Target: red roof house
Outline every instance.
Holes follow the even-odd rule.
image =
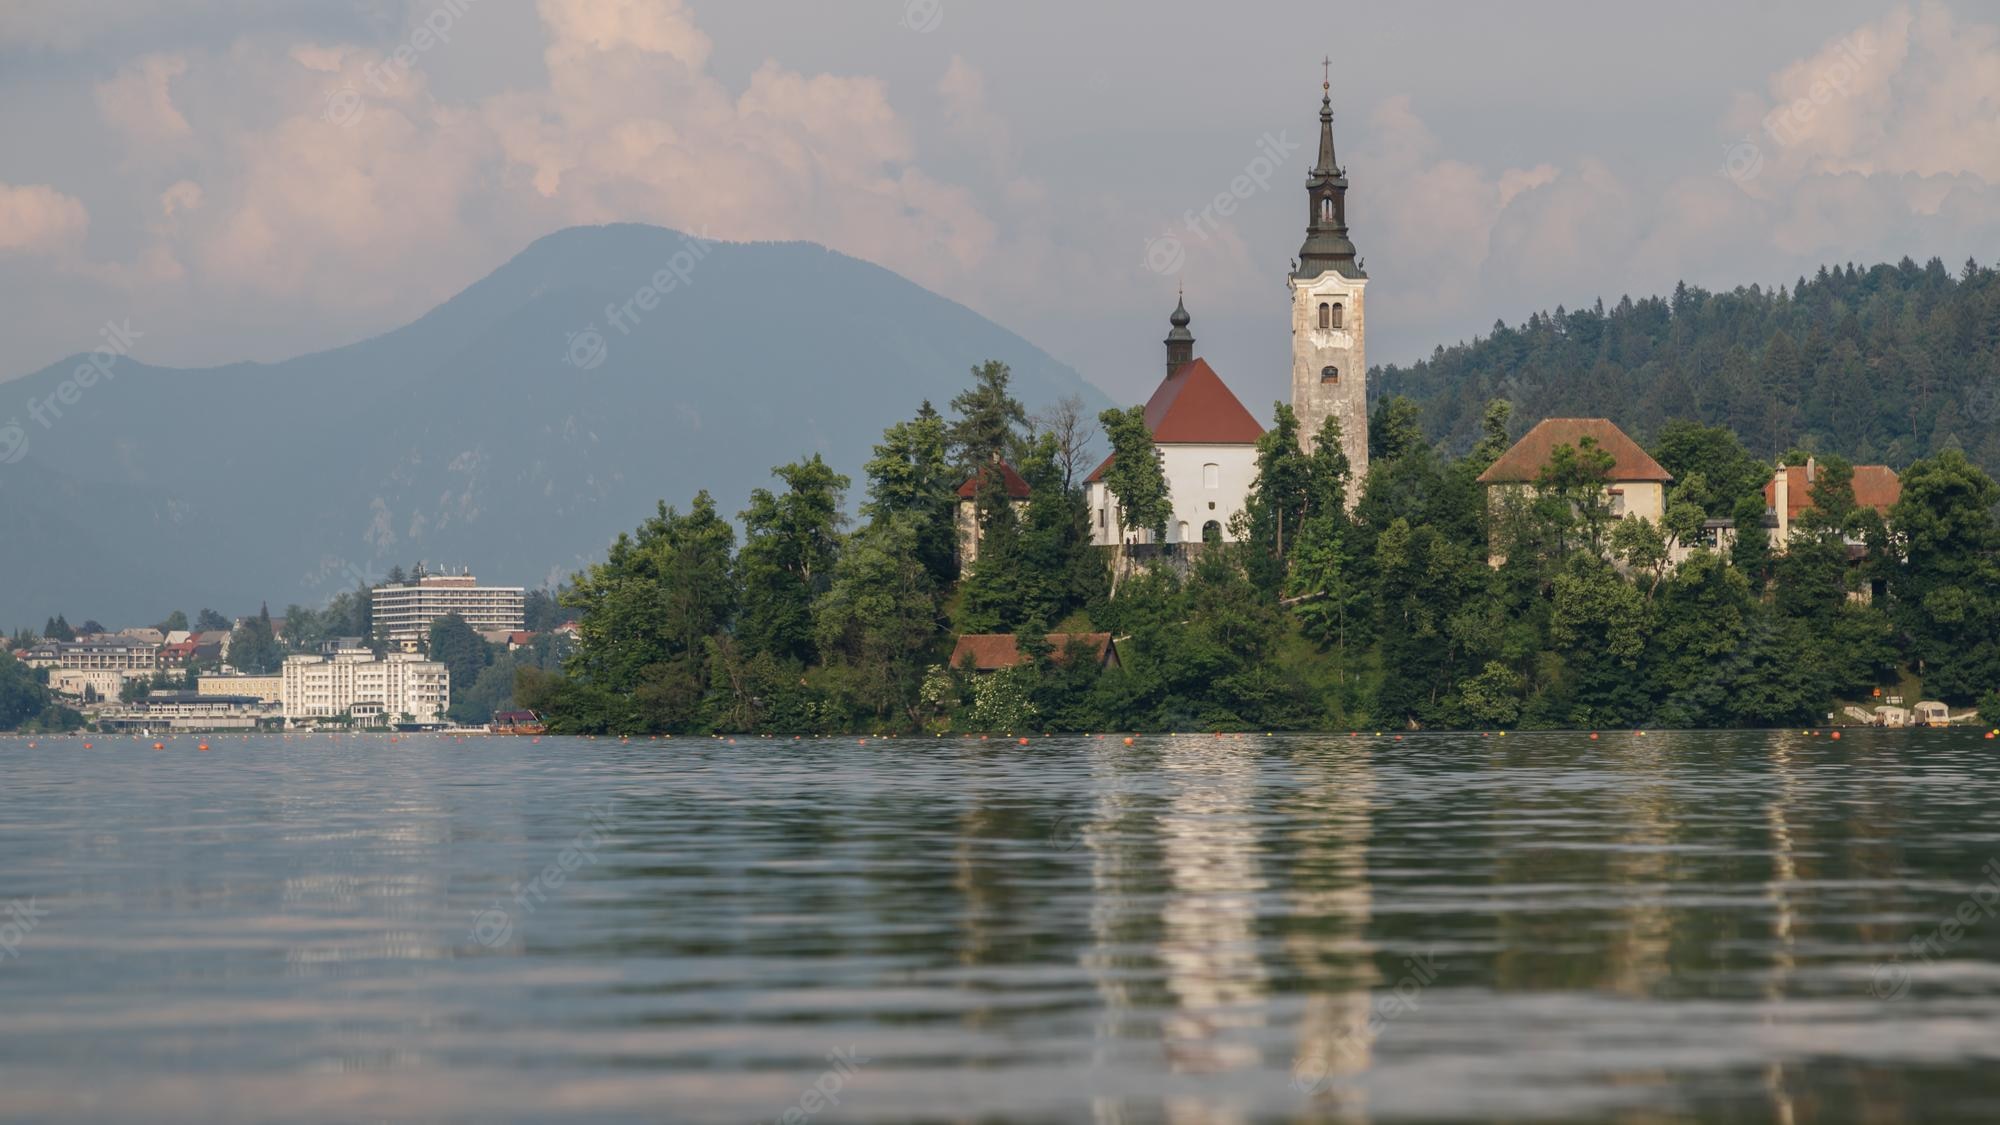
[[[960,636],[951,655],[950,664],[953,668],[963,667],[969,658],[976,672],[990,672],[1022,664],[1026,658],[1019,648],[1014,634],[966,634]],[[1057,663],[1065,661],[1072,641],[1081,641],[1095,656],[1099,667],[1112,667],[1119,663],[1113,636],[1108,633],[1049,633],[1045,638],[1051,649],[1050,660]]]

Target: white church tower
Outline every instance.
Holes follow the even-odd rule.
[[[1329,78],[1323,86],[1318,157],[1307,182],[1311,208],[1307,235],[1289,284],[1293,297],[1293,407],[1299,421],[1302,440],[1309,450],[1325,418],[1338,418],[1354,484],[1347,492],[1350,508],[1358,499],[1368,466],[1368,427],[1366,381],[1364,292],[1367,280],[1348,234],[1345,210],[1347,180],[1335,157]]]

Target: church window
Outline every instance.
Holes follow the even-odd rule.
[[[1333,327],[1332,306],[1324,302],[1319,305],[1319,329],[1323,331]]]
[[[1333,303],[1330,308],[1330,329],[1342,329],[1344,325],[1344,306],[1340,303]]]
[[[1205,544],[1219,544],[1222,540],[1222,529],[1220,523],[1214,520],[1209,520],[1202,526],[1202,539]]]
[[[1177,537],[1180,542],[1187,542],[1189,537],[1189,525],[1184,521],[1177,523]]]
[[[1321,375],[1322,383],[1338,383],[1339,377],[1337,367],[1329,365],[1323,368]]]
[[[1106,525],[1106,509],[1101,507],[1098,511],[1098,526],[1103,529]]]
[[[1323,221],[1332,222],[1334,218],[1334,204],[1332,198],[1330,196],[1321,198],[1321,217]]]
[[[1208,463],[1203,466],[1202,473],[1204,487],[1208,489],[1216,489],[1220,487],[1219,476],[1219,465],[1215,463]]]

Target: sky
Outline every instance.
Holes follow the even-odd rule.
[[[884,265],[1021,333],[1121,400],[1141,400],[1160,375],[1166,318],[1184,285],[1201,352],[1258,414],[1288,391],[1288,264],[1302,240],[1325,57],[1354,239],[1367,263],[1370,362],[1406,362],[1539,309],[1667,292],[1681,279],[1713,288],[1788,282],[1826,262],[1994,259],[2000,243],[2000,12],[1972,2],[1607,5],[1101,0],[5,0],[0,33],[0,380],[99,345],[106,324],[122,325],[140,361],[181,366],[274,360],[365,338],[416,319],[546,234],[574,224],[649,221],[723,240],[808,239]]]

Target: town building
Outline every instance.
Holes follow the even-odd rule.
[[[284,718],[290,723],[347,716],[364,724],[410,722],[426,725],[440,724],[449,705],[450,679],[446,665],[395,651],[379,660],[369,648],[341,648],[326,656],[290,656],[283,666],[281,694]]]
[[[511,632],[525,629],[525,590],[520,587],[484,587],[470,574],[455,575],[422,575],[411,581],[375,587],[372,596],[373,621],[377,636],[393,647],[408,652],[420,652],[427,646],[430,627],[436,620],[456,613],[476,632],[500,631]]]
[[[284,676],[280,673],[271,675],[203,675],[198,678],[196,692],[203,695],[251,697],[272,703],[282,704]]]
[[[1642,518],[1659,525],[1665,511],[1665,487],[1674,479],[1642,447],[1606,418],[1549,418],[1538,423],[1482,473],[1477,482],[1488,487],[1489,511],[1499,511],[1508,503],[1533,499],[1537,482],[1560,446],[1579,450],[1588,442],[1613,458],[1604,488],[1609,514],[1615,519]],[[1489,547],[1489,563],[1498,568],[1506,559],[1496,545]]]
[[[282,711],[276,703],[251,696],[237,696],[191,692],[154,692],[139,700],[107,712],[97,719],[104,730],[135,729],[187,731],[194,730],[254,730],[261,726],[275,726],[283,721]]]
[[[988,487],[989,472],[998,483],[1017,519],[1024,517],[1031,493],[1030,486],[1014,467],[1004,460],[996,459],[991,465],[981,469],[959,487],[956,492],[958,566],[961,571],[967,570],[976,562],[983,531],[978,514],[978,499],[981,492]]]
[[[976,673],[989,673],[1019,665],[1027,659],[1014,634],[964,634],[957,639],[949,664],[954,668],[969,668]],[[1108,633],[1052,633],[1045,636],[1051,662],[1060,663],[1067,661],[1070,647],[1078,641],[1089,651],[1100,668],[1116,667],[1120,662],[1113,634]]]

